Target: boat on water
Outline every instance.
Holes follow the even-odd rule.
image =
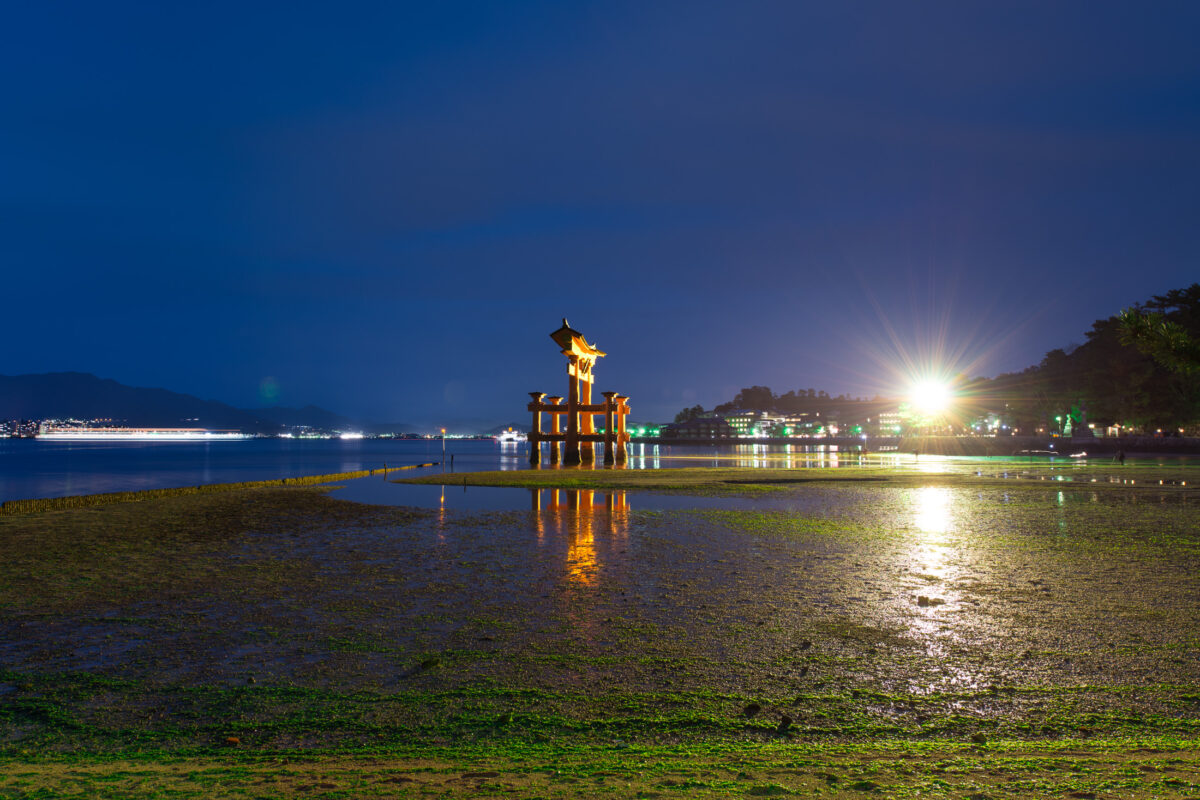
[[[252,434],[247,434],[236,431],[187,428],[118,428],[46,427],[39,431],[35,438],[39,441],[68,442],[128,442],[133,441],[148,442],[193,442],[238,441],[254,438]]]
[[[524,432],[516,431],[511,427],[494,437],[496,441],[502,444],[511,443],[523,443],[528,441],[527,435]]]

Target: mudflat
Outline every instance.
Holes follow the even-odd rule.
[[[1187,468],[1011,470],[613,470],[459,474],[433,480],[546,488],[540,510],[473,513],[354,504],[312,488],[259,488],[0,517],[0,793],[6,796],[493,797],[809,796],[836,797],[1200,797],[1200,501]],[[730,507],[639,511],[638,490],[730,497]]]

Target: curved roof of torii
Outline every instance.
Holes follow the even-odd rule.
[[[581,333],[571,328],[566,318],[563,318],[563,326],[549,335],[562,348],[563,355],[570,355],[589,356],[593,358],[604,357],[606,353],[597,349],[594,345],[588,343]]]

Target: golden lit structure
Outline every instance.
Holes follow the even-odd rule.
[[[550,334],[568,360],[569,388],[566,405],[561,405],[562,397],[548,397],[542,392],[530,392],[532,400],[528,406],[533,415],[531,431],[527,437],[530,444],[530,463],[536,465],[540,463],[542,442],[550,443],[550,464],[559,464],[559,441],[564,443],[561,462],[566,465],[592,464],[595,460],[594,443],[604,443],[604,464],[623,464],[626,460],[626,447],[629,437],[626,431],[626,418],[629,412],[628,398],[615,392],[603,392],[603,403],[592,403],[593,373],[595,361],[606,354],[587,342],[581,333],[572,329],[564,317],[562,327]],[[542,430],[542,413],[551,414],[552,428],[547,433]],[[596,434],[595,416],[604,416],[604,434]],[[561,430],[560,415],[566,415],[566,430]]]

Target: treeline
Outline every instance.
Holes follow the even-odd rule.
[[[1095,321],[1081,345],[1050,350],[1038,364],[1017,373],[1002,374],[994,378],[960,376],[955,382],[957,425],[991,414],[1002,418],[1010,427],[1026,431],[1060,428],[1070,420],[1153,431],[1172,431],[1200,427],[1200,283],[1156,296],[1117,315]],[[738,409],[791,413],[818,412],[847,418],[874,411],[897,400],[832,397],[824,391],[799,390],[777,395],[764,385],[743,388],[731,401],[716,406],[711,413],[698,406],[682,410],[675,421]]]
[[[1200,425],[1200,360],[1194,358],[1195,342],[1200,339],[1200,283],[1154,297],[1123,312],[1094,322],[1082,345],[1048,351],[1040,363],[1021,372],[968,382],[962,389],[964,396],[982,408],[1006,404],[1014,417],[1025,424],[1050,425],[1057,416],[1086,411],[1087,420],[1100,424],[1169,431]]]
[[[866,417],[878,412],[879,408],[889,405],[894,405],[894,401],[878,396],[872,399],[844,395],[831,396],[828,392],[811,389],[790,391],[777,395],[767,386],[754,386],[741,389],[733,400],[717,405],[709,412],[699,405],[684,409],[676,415],[674,422],[682,422],[714,414],[723,414],[737,410],[766,411],[789,415],[810,414],[862,414]]]

